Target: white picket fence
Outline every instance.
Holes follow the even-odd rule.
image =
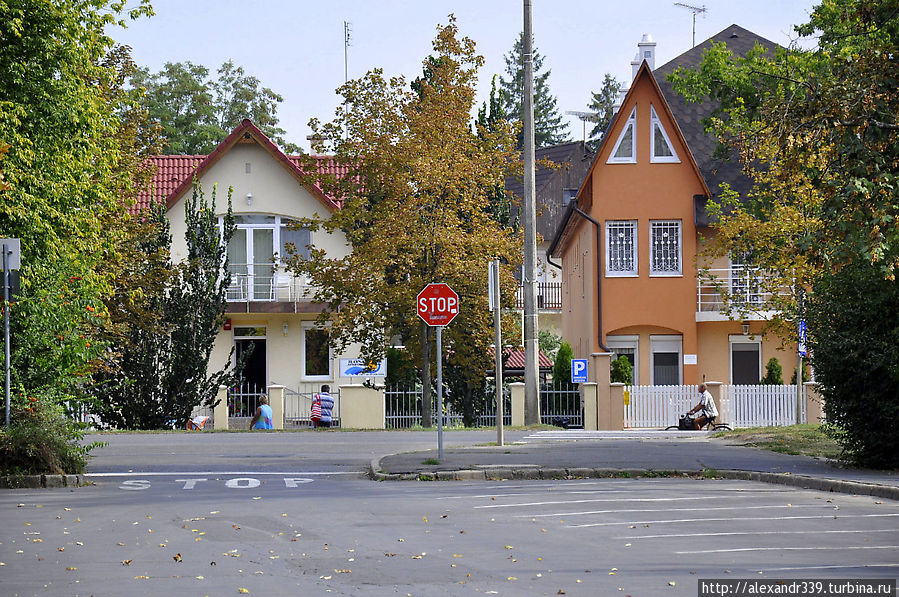
[[[719,421],[734,427],[782,426],[795,424],[797,420],[797,387],[793,385],[722,385],[721,398],[717,406],[720,413]],[[694,385],[676,386],[625,386],[624,428],[662,428],[677,424],[679,417],[698,403],[698,386]],[[802,400],[799,420],[805,422],[806,414]]]

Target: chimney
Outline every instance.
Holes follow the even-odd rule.
[[[644,60],[646,61],[650,70],[654,70],[655,66],[655,54],[656,42],[654,42],[650,34],[643,34],[641,40],[638,44],[638,50],[634,58],[631,62],[632,70],[632,81],[636,76],[638,71]],[[623,102],[624,98],[628,91],[628,87],[623,87],[615,106],[616,111]]]

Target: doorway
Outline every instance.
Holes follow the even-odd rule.
[[[241,376],[240,387],[245,392],[259,393],[264,392],[267,384],[266,333],[266,327],[234,327],[235,352],[236,362],[240,362],[242,358],[246,358]]]

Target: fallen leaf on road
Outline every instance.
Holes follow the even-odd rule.
[[[77,570],[77,567],[75,567],[69,566],[71,567],[66,567],[66,570],[69,571],[73,571]]]
[[[173,556],[173,560],[176,562],[182,562],[183,560],[181,555],[180,552]]]
[[[126,544],[122,542],[117,542],[117,546],[125,546]]]
[[[514,549],[514,547],[510,545],[506,545],[505,548],[506,549],[510,549],[508,550]]]
[[[517,577],[511,576],[506,578],[508,579],[506,580],[510,581],[514,581],[518,580]]]
[[[248,594],[251,592],[245,588],[238,588],[238,592],[242,594]]]
[[[196,576],[195,578],[198,580],[203,580],[205,579],[204,576],[200,575],[202,576]]]
[[[385,552],[384,556],[387,557],[393,557],[397,555],[396,553],[387,553]]]
[[[146,579],[150,579],[148,578],[150,577],[141,575],[139,576],[135,576],[134,579],[139,580]]]
[[[567,593],[564,590],[560,589],[557,592],[558,595],[563,595]]]
[[[82,546],[84,545],[83,542],[78,541],[74,543],[78,546]]]
[[[126,559],[128,560],[123,560],[121,561],[122,565],[129,566],[133,561],[133,559]]]
[[[676,582],[674,581],[669,581],[668,584],[670,586],[676,586]]]
[[[334,572],[339,574],[350,573],[353,571],[349,569],[334,569]]]
[[[416,555],[411,557],[413,558],[411,559],[422,559],[422,556],[420,555]]]

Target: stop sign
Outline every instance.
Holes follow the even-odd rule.
[[[417,314],[430,326],[445,326],[453,320],[459,312],[459,296],[446,283],[430,283],[417,296]]]

